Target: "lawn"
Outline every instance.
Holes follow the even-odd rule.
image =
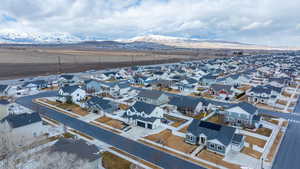
[[[103,152],[102,155],[102,163],[105,169],[131,169],[132,162],[131,164],[130,162],[115,155],[109,152]]]
[[[209,151],[205,149],[203,150],[199,153],[198,152],[197,157],[199,157],[200,158],[211,162],[225,167],[227,168],[234,169],[240,169],[240,166],[232,163],[227,162],[223,160],[224,157],[220,155]]]
[[[225,125],[224,121],[223,120],[223,116],[219,114],[216,114],[206,120],[209,122],[210,122],[218,124]]]
[[[177,150],[188,154],[192,153],[194,149],[198,146],[192,145],[185,143],[184,138],[178,136],[172,135],[171,131],[169,130],[165,130],[157,134],[151,135],[144,138],[147,139],[163,145]]]
[[[102,117],[101,117],[95,120],[96,122],[103,123],[117,129],[124,129],[122,128],[126,127],[126,123],[125,125],[122,121],[117,120],[104,116]]]
[[[256,145],[262,148],[264,148],[264,147],[266,143],[266,141],[255,137],[250,136],[246,136],[245,139],[245,141],[249,143],[249,144]]]
[[[252,130],[247,130],[247,131],[262,135],[267,137],[271,137],[270,136],[272,132],[272,130],[271,129],[262,127],[263,128],[259,128],[254,131]]]
[[[81,116],[85,116],[89,114],[86,110],[84,110],[79,106],[74,104],[70,104],[65,103],[57,105],[57,107],[70,111]]]
[[[267,161],[270,162],[273,160],[276,154],[277,146],[278,148],[282,135],[283,137],[283,133],[281,132],[279,132],[276,137],[267,156]]]
[[[169,120],[174,122],[170,125],[172,126],[175,127],[178,127],[182,124],[186,122],[186,120],[184,119],[178,118],[173,116],[167,115],[165,113],[164,117]]]
[[[188,125],[184,127],[179,130],[179,132],[186,133],[189,126]]]
[[[263,154],[259,152],[252,149],[253,148],[248,147],[244,147],[241,152],[248,155],[257,159],[260,159],[261,156]]]

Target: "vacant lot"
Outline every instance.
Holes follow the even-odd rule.
[[[193,152],[194,148],[195,150],[197,146],[188,144],[183,141],[185,140],[181,137],[180,137],[173,135],[172,134],[170,130],[165,130],[157,134],[151,135],[144,138],[164,145],[182,152],[187,153],[189,154]]]
[[[122,129],[127,126],[121,121],[117,120],[104,116],[102,117],[95,120],[96,121],[102,123],[103,123],[117,129]]]
[[[198,152],[197,157],[201,158],[202,159],[206,160],[219,165],[232,169],[239,169],[240,167],[241,166],[231,163],[227,162],[223,160],[224,157],[215,153],[209,151],[204,149],[205,150],[202,150],[199,154]]]

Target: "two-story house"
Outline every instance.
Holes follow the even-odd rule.
[[[161,108],[154,105],[142,102],[136,102],[135,104],[128,109],[126,111],[123,115],[124,121],[129,124],[141,127],[150,129],[154,129],[159,127],[162,125],[161,120],[163,118],[164,112]]]
[[[66,103],[64,102],[70,103],[74,103],[79,105],[82,106],[82,101],[86,99],[86,91],[82,89],[77,85],[73,85],[75,86],[65,86],[60,88],[58,92],[57,100]]]
[[[220,113],[224,115],[224,122],[228,123],[234,126],[241,126],[251,128],[255,128],[259,127],[261,118],[262,117],[258,115],[258,109],[254,106],[253,105],[246,102],[240,102],[240,103],[232,105],[226,109],[224,110],[226,111],[220,112]]]
[[[138,101],[144,102],[149,104],[158,105],[156,106],[168,103],[169,99],[169,97],[165,94],[162,92],[154,90],[142,90],[138,93],[137,97],[137,101]]]

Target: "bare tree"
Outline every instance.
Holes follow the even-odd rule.
[[[36,169],[54,169],[52,168],[59,169],[86,169],[90,168],[88,161],[79,159],[76,155],[65,153],[60,153],[57,152],[53,153],[42,153],[38,155],[35,157],[36,161],[40,161],[41,162]]]

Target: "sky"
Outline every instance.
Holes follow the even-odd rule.
[[[131,38],[137,36],[150,35],[150,34],[203,39],[232,41],[239,42],[277,46],[300,46],[300,0],[195,0],[1,0],[0,9],[0,33],[7,31],[22,33],[35,33],[40,34],[59,33],[63,33],[85,39],[89,38],[110,40]]]

